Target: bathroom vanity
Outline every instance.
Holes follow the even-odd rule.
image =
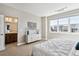
[[[6,44],[10,43],[17,42],[17,33],[6,33],[5,36],[5,42]]]

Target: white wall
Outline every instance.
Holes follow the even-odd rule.
[[[47,35],[48,28],[47,30],[48,26],[47,28],[48,24],[47,25],[48,21],[47,23],[47,17],[41,17],[41,23],[42,27],[41,25],[42,29],[41,27],[42,31],[41,30],[42,34],[42,38],[43,40],[47,40],[47,37],[48,33]]]
[[[10,32],[15,33],[17,33],[17,23],[12,22],[11,24],[10,22],[10,28],[11,26],[10,31]]]
[[[79,9],[74,10],[70,11],[67,12],[54,15],[48,16],[48,39],[58,38],[62,37],[60,38],[66,38],[75,39],[79,39],[79,33],[75,34],[76,33],[53,33],[49,32],[49,21],[52,20],[64,17],[75,16],[75,15],[79,15]]]
[[[45,18],[46,17],[41,17],[41,21],[42,29],[41,27],[42,31],[41,30],[42,36],[41,34],[43,40],[44,38],[45,40],[46,36],[45,34],[47,33],[45,33],[46,29]]]
[[[25,32],[27,27],[26,26],[27,22],[29,21],[36,22],[37,23],[37,27],[39,30],[41,34],[41,18],[37,16],[30,14],[31,13],[21,11],[8,6],[1,4],[0,5],[0,14],[2,14],[6,16],[9,16],[18,17],[18,45],[26,43],[25,42]]]

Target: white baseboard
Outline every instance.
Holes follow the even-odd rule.
[[[18,43],[17,46],[23,45],[27,43],[24,42],[20,42],[22,43]]]

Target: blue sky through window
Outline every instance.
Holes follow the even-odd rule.
[[[70,24],[79,24],[79,16],[73,16],[75,17],[70,17]]]
[[[61,25],[68,25],[68,22],[69,18],[70,18],[70,24],[79,24],[79,16],[73,16],[75,17],[64,18],[55,20],[50,20],[50,26],[57,25],[57,24]],[[58,22],[59,23],[57,23],[57,22]]]
[[[68,18],[61,18],[63,19],[59,19],[59,25],[69,24],[68,23]]]
[[[50,20],[50,26],[57,25],[57,20]]]

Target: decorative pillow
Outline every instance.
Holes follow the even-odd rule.
[[[79,41],[76,45],[75,49],[78,50],[79,50]]]

